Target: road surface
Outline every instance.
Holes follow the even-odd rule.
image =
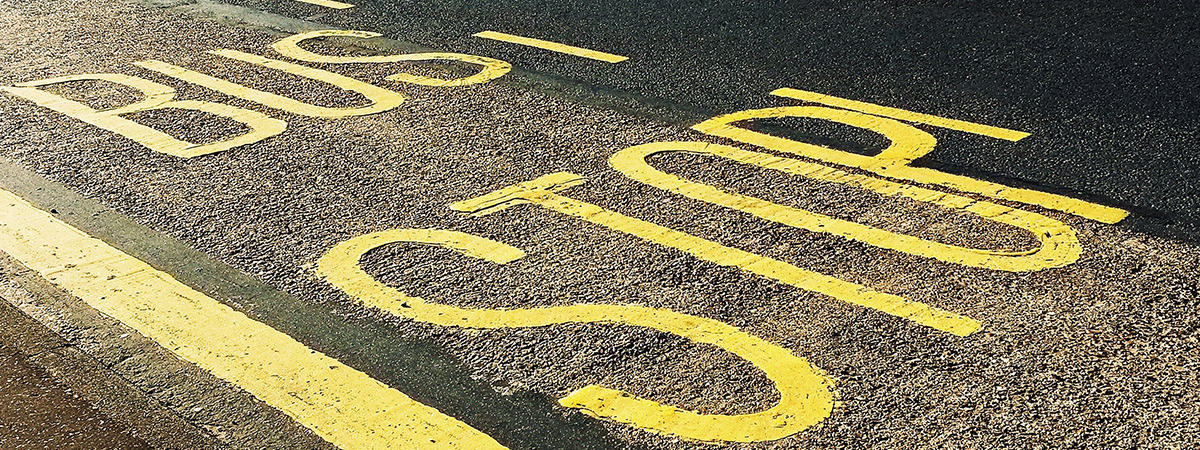
[[[1200,443],[1199,241],[1195,7],[1186,3],[1012,4],[879,2],[659,3],[206,0],[82,0],[58,2],[0,2],[0,90],[0,295],[39,331],[7,333],[1,345],[44,390],[80,393],[63,408],[112,423],[94,448],[418,449],[1191,448]],[[60,341],[70,363],[48,362],[38,333]]]

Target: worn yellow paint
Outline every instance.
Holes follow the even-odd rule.
[[[483,31],[473,35],[477,37],[524,45],[586,58],[612,63],[618,63],[627,60],[627,57],[599,51],[539,39],[520,36],[494,31]]]
[[[912,126],[890,118],[851,110],[812,106],[790,106],[741,111],[716,117],[694,125],[693,129],[712,135],[723,137],[777,151],[790,153],[830,163],[857,168],[892,178],[947,187],[998,199],[1023,203],[1069,213],[1105,223],[1116,223],[1128,215],[1127,211],[1055,194],[1028,189],[1016,188],[965,176],[946,173],[935,169],[910,166],[911,162],[933,150],[936,140],[933,136]],[[882,134],[891,141],[888,147],[875,156],[867,156],[779,137],[735,126],[737,122],[759,119],[801,117],[821,119],[853,126]],[[906,116],[891,109],[884,110],[865,108],[911,120],[928,118]],[[862,106],[841,102],[842,106]]]
[[[939,309],[894,295],[872,290],[864,286],[800,268],[778,260],[726,246],[685,233],[625,215],[561,195],[555,192],[585,182],[581,176],[563,172],[547,175],[475,198],[451,204],[451,208],[457,211],[486,214],[521,203],[532,203],[560,213],[575,217],[662,245],[680,250],[707,261],[724,266],[731,266],[799,288],[823,294],[845,302],[874,309],[930,327],[961,336],[970,335],[981,328],[981,323],[968,317]]]
[[[399,73],[388,76],[387,80],[398,81],[427,86],[450,87],[484,83],[500,77],[508,73],[512,67],[510,63],[498,59],[458,53],[431,52],[393,55],[355,56],[338,56],[317,54],[304,49],[299,44],[306,40],[325,37],[347,37],[363,39],[378,37],[382,34],[365,31],[337,30],[318,30],[293,35],[277,41],[271,45],[280,54],[301,61],[332,64],[359,63],[384,63],[430,61],[456,61],[482,66],[480,72],[474,75],[449,80],[404,73]]]
[[[468,450],[505,448],[486,435],[411,398],[330,357],[310,349],[286,335],[248,317],[183,284],[168,275],[80,231],[33,206],[11,192],[0,190],[0,250],[86,303],[214,375],[236,385],[287,414],[334,445],[346,450],[395,448],[435,450],[454,449]]]
[[[229,95],[295,114],[313,117],[336,118],[374,114],[394,109],[404,101],[404,96],[396,92],[382,88],[345,76],[319,69],[292,63],[267,58],[234,50],[221,49],[208,51],[208,53],[241,61],[327,83],[334,86],[361,94],[372,102],[368,106],[344,108],[335,108],[312,105],[279,95],[258,90],[160,61],[150,60],[135,62],[138,66]]]
[[[942,117],[858,101],[807,91],[791,88],[781,88],[771,92],[773,95],[826,105],[909,122],[926,124],[937,127],[981,135],[1015,142],[1029,136],[1030,133],[998,127]]]
[[[558,402],[563,406],[580,409],[591,415],[629,424],[638,428],[692,440],[750,442],[775,440],[792,435],[820,422],[829,416],[834,405],[833,381],[819,369],[786,349],[721,322],[662,309],[634,305],[586,304],[526,309],[472,309],[428,302],[421,298],[410,296],[377,281],[362,269],[359,262],[364,254],[383,245],[398,243],[417,243],[447,247],[471,256],[503,265],[524,256],[524,252],[509,245],[457,231],[420,229],[396,229],[360,236],[338,244],[318,261],[318,272],[330,282],[363,304],[400,316],[438,325],[477,328],[507,328],[542,327],[567,323],[602,323],[631,325],[677,335],[697,343],[712,345],[737,355],[761,370],[773,381],[780,394],[780,401],[774,406],[761,412],[739,415],[710,415],[684,410],[597,385],[590,385],[576,390]]]
[[[818,164],[720,145],[700,142],[657,142],[626,148],[609,158],[610,165],[632,179],[689,197],[745,212],[765,219],[815,232],[829,233],[881,247],[947,262],[988,269],[1018,272],[1065,266],[1078,260],[1082,249],[1074,230],[1065,224],[1040,214],[1015,209],[993,203],[842,171]],[[651,167],[645,160],[651,155],[666,152],[685,152],[710,155],[817,180],[838,183],[865,189],[887,196],[903,197],[947,208],[968,212],[995,222],[1020,228],[1027,231],[1039,240],[1039,246],[1025,251],[1001,251],[955,246],[888,231],[869,226],[722,190],[707,184],[686,180]]]
[[[354,7],[355,5],[332,0],[296,0],[298,1],[311,4],[337,9],[346,9]]]
[[[5,91],[24,98],[39,105],[133,140],[152,150],[170,155],[187,158],[218,152],[260,141],[282,133],[286,128],[286,122],[272,118],[258,112],[215,102],[191,100],[182,101],[174,100],[176,92],[173,88],[141,78],[120,74],[103,73],[75,75],[20,83],[12,87],[0,87]],[[199,111],[238,121],[251,129],[247,133],[217,142],[198,144],[183,141],[150,127],[122,117],[123,115],[159,109],[179,109]],[[138,90],[144,96],[140,101],[126,106],[104,110],[98,110],[58,95],[37,88],[41,86],[86,80],[104,81],[127,86]]]

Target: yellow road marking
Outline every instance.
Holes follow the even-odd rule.
[[[259,112],[213,102],[193,100],[175,101],[176,92],[173,88],[141,78],[119,74],[103,73],[75,75],[21,83],[13,87],[0,87],[4,91],[22,97],[39,105],[133,140],[152,150],[179,157],[188,158],[222,151],[260,141],[282,133],[286,128],[286,122],[269,117]],[[120,116],[158,109],[183,109],[203,112],[238,121],[252,129],[245,134],[221,141],[201,145],[179,140],[165,133]],[[69,99],[37,89],[42,86],[85,80],[104,81],[135,88],[142,93],[143,99],[130,105],[106,110],[97,110]]]
[[[1040,214],[1011,208],[993,203],[842,171],[819,164],[739,149],[729,146],[699,142],[657,142],[627,148],[609,157],[610,165],[632,179],[689,197],[745,212],[761,218],[814,232],[833,234],[881,247],[952,263],[995,270],[1015,271],[1033,271],[1068,265],[1078,260],[1082,249],[1075,232],[1070,226]],[[955,246],[888,231],[869,226],[722,190],[707,184],[691,181],[665,173],[649,165],[646,160],[650,155],[668,152],[685,152],[711,155],[739,162],[823,181],[834,182],[866,189],[888,196],[903,197],[952,209],[968,212],[992,221],[1026,230],[1040,242],[1038,247],[1024,251],[1008,252]]]
[[[581,409],[588,414],[632,425],[638,428],[692,440],[750,442],[775,440],[792,435],[820,422],[829,416],[834,405],[833,381],[819,369],[786,349],[719,321],[684,314],[665,309],[629,305],[587,304],[527,309],[471,309],[427,302],[422,298],[410,296],[377,281],[360,267],[360,258],[371,250],[392,243],[418,243],[447,247],[476,258],[504,264],[523,257],[524,252],[512,246],[461,232],[442,230],[396,229],[355,237],[332,248],[318,261],[318,272],[330,282],[363,304],[400,316],[438,325],[477,328],[507,328],[542,327],[567,323],[603,323],[631,325],[674,334],[695,342],[719,347],[752,363],[774,382],[780,394],[780,403],[762,412],[739,415],[708,415],[679,409],[598,385],[590,385],[576,390],[558,402],[563,406]]]
[[[584,182],[584,178],[574,174],[562,172],[546,175],[534,180],[498,190],[482,196],[452,204],[453,210],[478,214],[488,214],[520,203],[532,203],[560,213],[575,217],[662,245],[680,250],[704,260],[723,266],[731,266],[802,289],[820,293],[848,303],[873,309],[946,332],[961,336],[967,336],[979,330],[983,325],[974,319],[890,294],[876,291],[861,285],[800,268],[778,260],[722,245],[711,241],[602,208],[598,206],[561,195],[555,192]]]
[[[784,97],[841,108],[904,121],[918,123],[1006,140],[1015,142],[1029,136],[1031,133],[947,118],[858,101],[841,98],[829,95],[791,88],[780,88],[771,92],[772,95]]]
[[[296,0],[298,1],[311,4],[332,8],[339,9],[346,9],[354,7],[355,5],[332,0]]]
[[[627,60],[627,57],[554,42],[508,34],[494,31],[484,31],[474,34],[474,36],[489,39],[524,45],[567,54],[612,63],[618,63]]]
[[[857,168],[892,178],[947,187],[992,198],[1013,201],[1065,212],[1105,223],[1117,223],[1128,215],[1127,211],[1047,192],[1012,187],[928,168],[910,166],[911,162],[933,150],[936,140],[933,136],[912,126],[887,117],[846,109],[812,106],[789,106],[741,111],[716,117],[692,126],[697,131],[777,151],[789,153],[830,163]],[[891,141],[890,146],[875,156],[867,156],[771,135],[736,126],[735,123],[758,119],[801,117],[821,119],[848,125],[882,134]],[[865,104],[828,97],[822,99],[845,107],[854,106],[903,118],[928,120],[932,117],[912,113],[908,116],[899,113],[905,111]]]
[[[490,437],[407,396],[334,359],[310,349],[286,335],[248,317],[183,284],[168,275],[84,233],[32,205],[11,192],[0,190],[0,249],[51,282],[201,368],[248,391],[271,406],[278,408],[334,445],[347,450],[396,448],[415,449],[504,449]]]
[[[445,87],[470,85],[487,82],[507,74],[511,69],[511,64],[501,60],[468,54],[436,52],[373,56],[338,56],[317,54],[301,48],[299,44],[306,40],[323,37],[350,37],[362,39],[378,37],[382,34],[365,31],[334,30],[319,30],[297,34],[279,40],[271,45],[278,53],[301,61],[333,64],[356,63],[382,63],[428,61],[433,60],[458,61],[482,66],[484,68],[477,74],[466,77],[448,80],[404,73],[399,73],[388,76],[386,80],[406,82],[421,85]]]
[[[355,92],[371,100],[372,104],[367,106],[346,108],[334,108],[312,105],[279,95],[258,90],[157,60],[138,61],[133,64],[153,71],[229,95],[295,114],[313,117],[336,118],[374,114],[394,109],[404,101],[404,95],[356,79],[319,69],[228,49],[219,49],[206,52],[213,54],[323,82],[344,89]]]

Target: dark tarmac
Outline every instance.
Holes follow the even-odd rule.
[[[704,1],[610,2],[558,2],[519,0],[511,2],[363,0],[352,10],[329,10],[289,0],[230,0],[236,4],[353,29],[372,30],[401,41],[500,58],[521,67],[597,88],[639,96],[642,105],[662,105],[708,117],[737,110],[778,105],[767,93],[783,86],[1030,132],[1034,135],[1018,143],[966,139],[942,146],[919,164],[984,178],[1064,193],[1137,211],[1140,215],[1126,224],[1147,232],[1200,242],[1200,158],[1194,150],[1200,137],[1200,98],[1194,88],[1200,76],[1200,5],[1190,1],[1100,2],[947,1],[937,2],[886,1],[854,2],[798,0],[747,3]],[[495,30],[597,49],[631,57],[627,63],[608,65],[531,48],[471,37],[480,30]],[[842,147],[870,147],[835,135]],[[800,128],[799,135],[819,139],[831,137]]]
[[[606,6],[525,1],[504,4],[359,2],[357,8],[333,10],[299,2],[229,1],[256,11],[210,2],[96,0],[46,3],[0,2],[0,86],[71,74],[107,72],[134,75],[172,86],[180,98],[219,101],[288,121],[287,131],[261,142],[191,159],[171,156],[8,94],[0,104],[0,187],[217,300],[474,427],[511,449],[1086,448],[1190,448],[1200,445],[1200,248],[1196,246],[1197,175],[1194,12],[1175,4],[1070,8],[1062,4],[966,6],[890,2],[743,6],[689,2]],[[718,113],[791,104],[767,93],[784,86],[1030,132],[1026,140],[1007,142],[927,127],[938,147],[917,165],[1129,209],[1132,215],[1116,225],[1013,202],[997,203],[1064,223],[1081,243],[1079,260],[1042,270],[1014,272],[956,264],[801,229],[638,182],[611,167],[609,156],[631,146],[662,141],[698,141],[766,151],[687,128]],[[390,244],[365,255],[361,267],[383,283],[433,303],[476,308],[530,308],[581,304],[642,305],[719,321],[802,356],[833,379],[838,404],[820,425],[768,442],[702,444],[588,416],[556,402],[584,385],[602,385],[702,414],[749,415],[780,401],[771,379],[741,357],[673,334],[615,323],[488,329],[439,326],[365,307],[317,274],[318,259],[346,239],[395,228],[440,228],[470,233],[522,249],[526,257],[502,266],[436,247]],[[290,417],[141,337],[42,282],[23,309],[193,428],[204,445],[244,448],[333,449]],[[204,53],[221,47],[283,60],[269,45],[282,37],[321,27],[376,31],[394,40],[355,45],[335,38],[305,47],[329,54],[386,54],[428,48],[500,58],[515,65],[512,74],[487,84],[447,88],[385,81],[399,71],[444,77],[464,69],[437,65],[308,64],[401,92],[407,100],[393,111],[346,119],[303,118],[141,69],[131,63],[153,58],[324,107],[362,106],[363,97],[325,84]],[[1037,246],[1039,236],[976,214],[699,154],[673,153],[651,157],[652,168],[741,194],[944,244],[1018,253]],[[559,195],[980,321],[980,332],[958,336],[787,284],[534,204],[516,205],[489,215],[465,215],[449,205],[556,172],[572,172],[588,179]],[[784,120],[756,125],[773,133],[868,155],[887,144],[878,134],[811,121]],[[175,110],[130,115],[141,123],[194,142],[210,142],[245,131],[234,122]],[[489,28],[630,56],[627,62],[609,64],[470,37]],[[98,107],[129,104],[133,91],[88,81],[46,89]]]

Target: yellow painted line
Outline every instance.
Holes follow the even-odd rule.
[[[356,5],[336,1],[332,0],[296,0],[298,1],[311,4],[332,8],[339,9],[346,9],[354,7]]]
[[[287,123],[255,111],[215,102],[192,100],[174,100],[176,93],[174,88],[144,79],[121,74],[101,73],[66,76],[22,83],[9,87],[0,87],[3,91],[22,97],[39,105],[133,140],[152,150],[179,157],[189,158],[224,151],[232,148],[257,142],[281,133],[287,128]],[[204,144],[197,144],[179,140],[161,131],[125,118],[121,115],[160,109],[182,109],[198,111],[216,115],[240,122],[251,129],[245,134],[220,141]],[[142,99],[129,105],[105,110],[98,110],[58,95],[43,91],[38,87],[86,80],[108,82],[134,88],[142,94]]]
[[[1038,206],[1068,213],[1105,223],[1117,223],[1129,215],[1127,211],[1061,195],[1030,189],[1018,188],[925,167],[911,166],[912,162],[932,151],[937,141],[932,135],[900,120],[870,113],[871,111],[913,119],[929,120],[928,116],[895,109],[825,96],[819,98],[844,107],[864,108],[866,112],[849,109],[838,109],[822,106],[789,106],[739,111],[712,118],[692,126],[693,130],[773,150],[810,158],[832,164],[853,167],[887,177],[919,183],[937,185],[994,198]],[[772,135],[742,127],[736,124],[754,120],[790,117],[815,118],[848,125],[881,134],[890,141],[889,146],[874,157]],[[797,90],[783,91],[798,98],[817,99]]]
[[[578,175],[560,171],[474,198],[454,203],[450,207],[457,211],[478,214],[488,214],[519,204],[528,203],[638,237],[663,246],[674,248],[718,265],[733,267],[796,287],[829,296],[844,302],[873,309],[942,331],[966,337],[981,329],[983,324],[972,318],[893,295],[873,290],[864,286],[819,273],[803,269],[782,261],[727,246],[686,233],[608,210],[596,205],[561,195],[556,192],[583,183],[586,179]]]
[[[597,385],[585,386],[558,400],[562,406],[580,409],[587,414],[629,424],[641,429],[697,441],[759,442],[780,439],[797,433],[826,419],[834,407],[833,380],[818,368],[784,348],[719,321],[680,313],[671,310],[634,305],[586,304],[524,309],[477,309],[427,302],[421,298],[407,295],[376,280],[361,268],[360,258],[374,249],[394,243],[414,243],[446,247],[470,256],[500,264],[505,264],[524,257],[524,252],[512,246],[461,232],[431,229],[396,229],[360,236],[338,244],[318,261],[318,271],[327,280],[363,304],[403,317],[443,326],[479,328],[508,328],[541,327],[570,323],[604,323],[636,326],[673,334],[698,343],[716,346],[750,362],[774,382],[781,398],[776,405],[761,412],[737,415],[701,414],[633,396],[625,392]]]
[[[355,56],[338,56],[313,53],[301,47],[300,43],[306,40],[325,37],[348,37],[360,39],[367,39],[382,36],[378,33],[364,31],[342,30],[317,30],[301,33],[283,38],[272,44],[272,48],[281,54],[301,61],[331,64],[411,62],[424,61],[458,61],[482,66],[482,70],[475,75],[454,79],[441,79],[400,72],[386,77],[390,81],[398,81],[428,86],[443,87],[453,87],[484,83],[503,76],[511,70],[511,64],[501,60],[473,55],[457,53],[431,52],[389,55]]]
[[[791,88],[781,88],[771,92],[772,95],[785,97],[868,113],[873,115],[891,118],[904,121],[913,122],[1011,141],[1017,141],[1029,136],[1030,133],[926,114],[890,107],[858,101],[807,91]]]
[[[496,441],[469,426],[411,398],[334,359],[313,350],[265,324],[256,321],[187,286],[164,273],[55,218],[8,191],[0,189],[0,250],[86,303],[218,377],[236,385],[288,415],[329,442],[345,450],[399,448],[410,449],[504,449]]]
[[[612,167],[635,180],[692,198],[748,213],[764,219],[818,233],[828,233],[880,247],[947,262],[988,269],[1021,272],[1066,266],[1078,260],[1083,250],[1074,230],[1064,223],[1037,213],[1011,208],[998,204],[839,170],[819,164],[740,149],[729,146],[699,142],[656,142],[627,148],[611,156],[609,162]],[[831,217],[749,196],[728,192],[707,184],[683,179],[656,169],[645,160],[652,155],[676,152],[704,154],[813,179],[862,188],[887,196],[902,197],[950,209],[971,213],[981,218],[1027,231],[1039,241],[1038,247],[1023,251],[999,251],[945,244]]]
[[[326,83],[361,95],[372,102],[368,106],[342,108],[317,106],[279,95],[251,88],[222,79],[156,60],[137,61],[135,65],[190,83],[206,87],[215,91],[292,113],[311,117],[338,118],[375,114],[391,110],[403,103],[405,98],[402,94],[349,77],[315,68],[228,49],[216,49],[207,53],[245,62]]]
[[[627,60],[627,57],[579,47],[548,41],[532,38],[513,35],[494,31],[484,31],[474,34],[474,36],[489,39],[524,45],[596,60],[612,63],[618,63]]]

